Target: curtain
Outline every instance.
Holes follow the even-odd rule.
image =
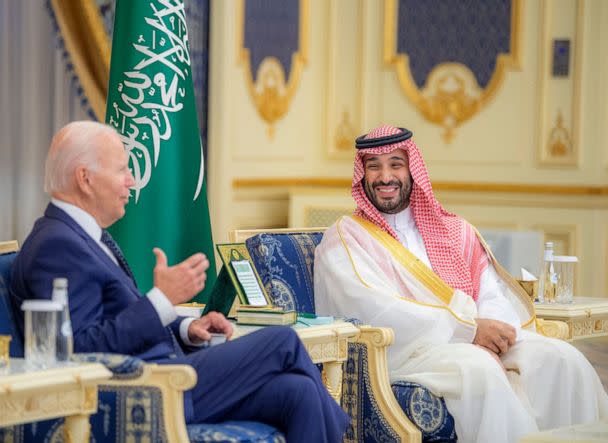
[[[0,240],[16,239],[22,242],[30,231],[35,220],[41,215],[49,199],[43,191],[44,160],[53,133],[69,121],[90,118],[82,108],[77,90],[78,86],[71,81],[65,70],[61,50],[57,49],[53,26],[44,2],[37,0],[18,1],[10,0],[0,0],[0,214]]]

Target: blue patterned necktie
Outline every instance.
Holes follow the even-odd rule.
[[[137,288],[137,284],[133,274],[120,248],[107,230],[102,230],[101,242],[107,246],[112,253],[116,259],[119,265],[127,275],[131,278]]]

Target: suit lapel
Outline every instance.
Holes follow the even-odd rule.
[[[127,274],[115,263],[111,259],[107,254],[91,236],[87,234],[77,222],[64,211],[51,203],[49,203],[45,212],[45,217],[55,219],[60,221],[67,225],[71,229],[78,234],[100,260],[106,264],[112,272],[114,274],[134,292],[139,296],[141,296],[141,294]]]

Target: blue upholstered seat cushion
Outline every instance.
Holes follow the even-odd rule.
[[[188,426],[188,435],[191,443],[216,442],[237,443],[255,443],[285,443],[286,439],[278,430],[268,425],[259,422],[239,421],[229,421],[218,424],[201,424]]]
[[[436,396],[425,387],[416,383],[401,381],[397,381],[392,384],[393,392],[399,404],[407,416],[422,432],[422,441],[426,443],[439,443],[456,442],[457,438],[453,418],[447,409],[444,399]]]
[[[15,328],[13,320],[12,309],[10,305],[9,292],[11,272],[12,264],[17,255],[16,251],[10,253],[0,254],[0,335],[11,335],[12,339],[10,345],[10,355],[13,357],[23,357],[23,348],[21,339]]]
[[[313,280],[314,264],[314,250],[323,237],[321,232],[307,233],[266,234],[259,234],[246,240],[246,246],[253,260],[256,269],[268,294],[275,305],[305,313],[314,313],[314,284]]]

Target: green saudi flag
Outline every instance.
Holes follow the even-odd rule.
[[[210,261],[205,290],[195,297],[194,301],[205,302],[216,279],[213,245],[206,190],[205,168],[194,97],[184,5],[182,0],[118,0],[116,5],[106,117],[106,122],[119,132],[130,160],[130,166],[136,182],[124,217],[110,229],[123,251],[143,292],[153,286],[153,270],[155,259],[152,249],[157,246],[165,251],[170,265],[176,264],[196,252],[204,252]]]

